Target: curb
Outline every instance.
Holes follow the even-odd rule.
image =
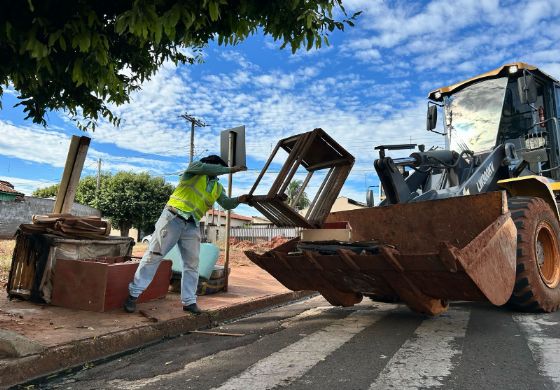
[[[48,348],[41,353],[15,359],[7,364],[0,367],[0,387],[4,388],[31,381],[97,360],[119,354],[158,342],[166,338],[173,337],[195,330],[212,326],[216,322],[223,322],[274,306],[283,304],[314,295],[314,291],[298,291],[268,296],[232,306],[219,309],[197,317],[187,316],[124,330]]]

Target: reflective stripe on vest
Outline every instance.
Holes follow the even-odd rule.
[[[216,181],[210,193],[206,192],[207,182],[207,175],[196,175],[186,180],[181,180],[179,184],[172,194],[167,204],[180,210],[186,212],[191,212],[195,216],[197,220],[201,219],[219,197],[221,193],[221,187]]]

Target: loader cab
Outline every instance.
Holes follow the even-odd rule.
[[[560,162],[558,117],[560,116],[560,83],[535,67],[522,63],[516,63],[503,66],[495,70],[454,85],[433,91],[429,96],[431,102],[428,112],[428,130],[434,130],[434,107],[439,107],[443,115],[445,143],[451,149],[459,152],[469,150],[480,156],[486,155],[497,146],[508,143],[513,144],[519,156],[528,162],[523,175],[537,174],[560,180]]]

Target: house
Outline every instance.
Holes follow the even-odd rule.
[[[10,201],[23,200],[24,194],[19,192],[15,190],[13,185],[9,182],[1,180],[0,181],[0,201]]]
[[[352,199],[344,196],[341,196],[336,199],[331,208],[330,212],[334,212],[351,210],[355,209],[366,208],[367,206],[366,204]],[[308,210],[307,207],[299,212],[300,214],[305,216]]]
[[[203,218],[201,222],[207,223],[212,226],[222,226],[226,224],[226,213],[220,210],[210,209]],[[251,224],[252,218],[231,212],[231,227],[241,227],[246,226]]]
[[[335,200],[335,201],[330,211],[332,212],[352,210],[354,209],[358,209],[367,207],[365,203],[360,202],[347,197],[341,196]]]
[[[270,227],[272,226],[272,222],[266,218],[262,216],[252,216],[251,219],[251,225],[254,226],[266,227]]]

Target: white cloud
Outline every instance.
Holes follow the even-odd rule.
[[[4,176],[0,176],[1,180],[7,181],[14,185],[14,189],[28,196],[30,196],[36,189],[40,188],[47,187],[54,184],[58,184],[58,181],[47,180],[39,179],[31,179],[16,177]]]
[[[341,51],[365,63],[381,61],[378,65],[380,70],[413,68],[419,71],[432,71],[454,73],[459,80],[480,70],[497,66],[507,61],[524,59],[540,63],[537,52],[555,51],[560,33],[556,20],[560,13],[560,3],[552,0],[522,1],[515,2],[492,0],[486,1],[460,0],[452,2],[444,0],[434,0],[424,4],[413,2],[401,2],[348,0],[345,4],[348,9],[365,11],[357,21],[358,28],[354,32],[354,37],[342,44]],[[558,64],[558,56],[551,60]]]
[[[44,164],[48,164],[57,167],[63,167],[65,162],[70,140],[69,137],[56,131],[46,130],[38,126],[34,126],[18,127],[9,122],[4,121],[0,121],[0,148],[1,155]]]
[[[245,55],[240,52],[236,50],[229,50],[224,48],[218,55],[223,59],[227,61],[232,62],[238,65],[244,69],[251,69],[256,70],[260,68],[257,65],[248,60]]]

